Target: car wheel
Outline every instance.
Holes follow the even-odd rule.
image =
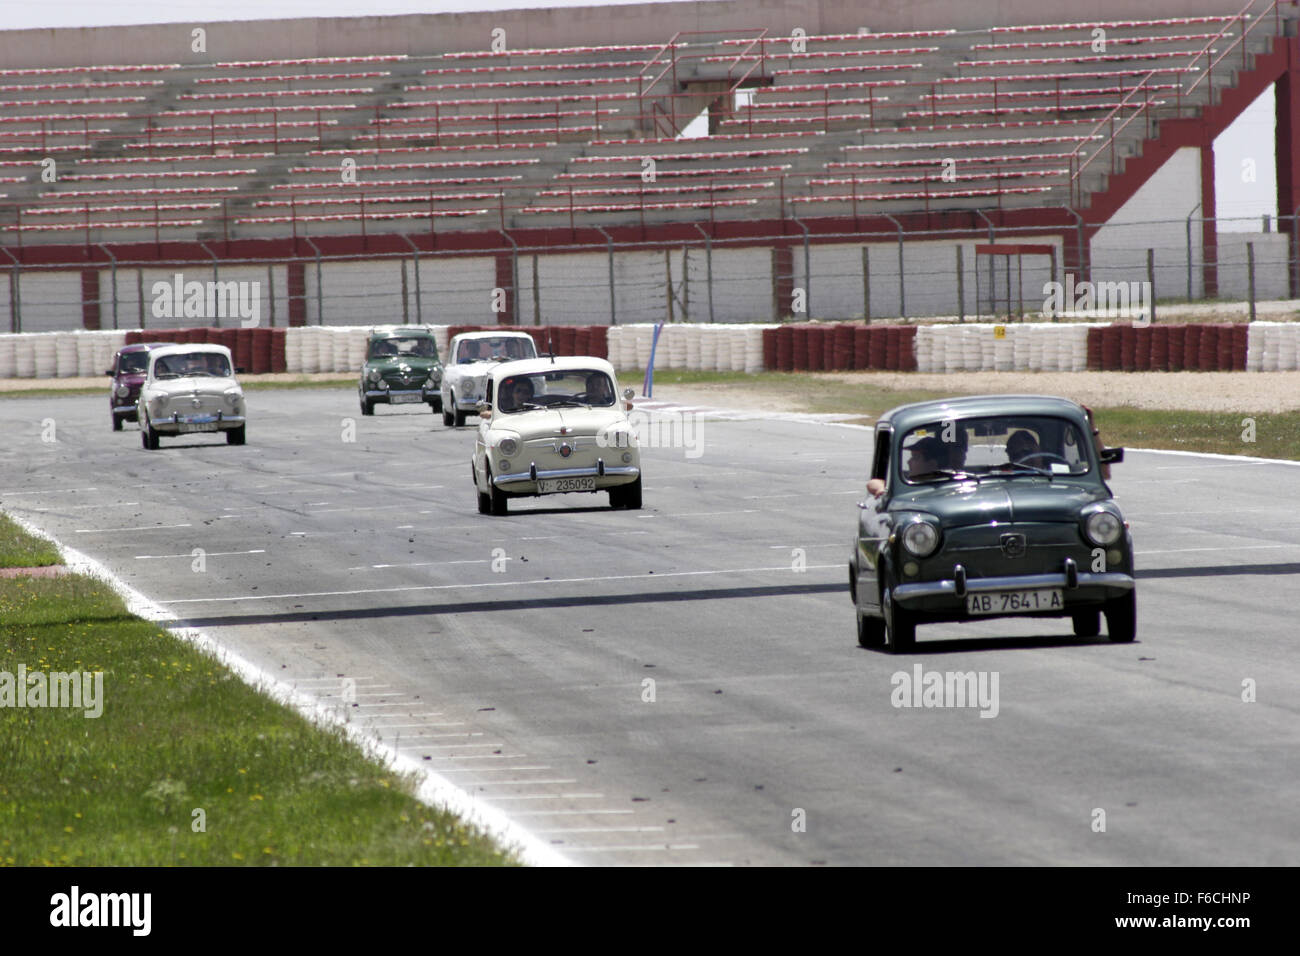
[[[1130,591],[1125,595],[1107,602],[1104,612],[1106,617],[1107,635],[1112,642],[1132,642],[1136,635],[1136,605],[1134,592]]]
[[[490,513],[494,516],[503,516],[507,514],[508,510],[507,498],[506,494],[498,489],[492,482],[492,477],[489,469],[486,474],[489,489],[488,494],[490,498]]]
[[[373,400],[362,398],[360,402],[361,415],[366,416],[372,416],[374,413],[374,404]]]
[[[1095,637],[1101,632],[1100,610],[1087,610],[1072,614],[1073,631],[1076,636],[1083,637]]]
[[[453,414],[445,404],[442,408],[442,419],[444,427],[453,427],[455,423]]]
[[[112,418],[112,430],[116,432],[122,430],[122,423],[123,419],[119,416],[113,413]]]
[[[143,420],[141,427],[141,436],[143,448],[147,450],[157,450],[159,447],[159,440],[158,436],[151,427],[147,418]]]
[[[640,475],[634,482],[615,489],[619,492],[619,503],[614,506],[630,510],[638,510],[642,508],[642,487]]]
[[[451,396],[451,400],[454,423],[455,427],[464,427],[468,413],[460,410],[456,403],[454,392]]]
[[[885,631],[886,643],[890,653],[897,654],[908,653],[914,650],[915,645],[916,621],[912,614],[899,606],[893,601],[891,591],[886,589],[881,600],[885,614]]]
[[[886,631],[885,622],[878,618],[864,616],[859,612],[855,612],[857,620],[857,633],[859,645],[864,648],[877,648],[885,645]]]
[[[233,445],[244,445],[246,438],[246,426],[240,426],[239,428],[227,430],[226,435],[228,444]]]
[[[435,414],[442,412],[442,401],[440,397],[436,397],[429,400],[428,404],[430,405],[431,411]]]

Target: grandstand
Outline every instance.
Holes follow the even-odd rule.
[[[850,245],[899,234],[898,312],[903,312],[903,242],[920,251],[938,233],[971,241],[1028,235],[1057,244],[1061,267],[1087,277],[1106,224],[1141,192],[1200,197],[1203,220],[1213,217],[1212,139],[1269,85],[1278,91],[1279,214],[1300,208],[1300,170],[1295,163],[1300,94],[1294,2],[1152,3],[1135,19],[1126,3],[1093,3],[1084,19],[1068,4],[976,5],[956,15],[910,9],[862,26],[855,6],[826,0],[780,10],[749,2],[224,25],[211,28],[210,55],[190,51],[188,27],[0,32],[0,266],[81,270],[81,287],[94,290],[117,264],[284,262],[288,322],[310,323],[311,257],[491,255],[492,282],[510,290],[511,318],[519,315],[519,252],[603,255],[631,242],[643,250],[707,241],[772,251],[772,285],[793,286],[800,243]],[[1200,229],[1200,292],[1216,288],[1213,221]],[[1201,165],[1164,169],[1178,151],[1195,150]],[[986,24],[981,11],[1025,10],[1009,22]],[[82,322],[100,321],[102,293]],[[494,49],[496,23],[512,41]],[[9,328],[20,304],[10,290]]]

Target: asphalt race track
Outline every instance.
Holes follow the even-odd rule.
[[[918,654],[900,657],[857,648],[845,569],[869,457],[870,431],[810,420],[704,419],[701,456],[668,446],[643,450],[645,510],[610,511],[604,493],[511,501],[507,518],[479,516],[469,474],[474,428],[449,430],[424,406],[384,408],[362,419],[352,390],[249,391],[248,445],[229,447],[220,435],[164,439],[161,451],[144,452],[134,425],[113,434],[103,396],[0,401],[0,505],[102,562],[132,586],[287,682],[349,709],[364,724],[495,806],[579,864],[868,864],[1295,865],[1300,859],[1295,807],[1300,804],[1300,663],[1296,599],[1300,568],[1300,466],[1133,452],[1111,481],[1134,532],[1139,565],[1137,643],[1074,638],[1068,621],[999,620],[920,628]],[[923,670],[988,672],[999,678],[998,714],[989,720],[974,708],[895,708],[891,675]],[[1243,681],[1255,681],[1257,701],[1243,702]],[[1094,832],[1095,809],[1105,810],[1105,832]]]

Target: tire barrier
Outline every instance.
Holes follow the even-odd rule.
[[[1291,370],[1300,368],[1300,323],[1258,321],[1254,323],[1205,323],[1146,326],[1068,323],[889,325],[849,323],[733,324],[665,324],[656,353],[656,368],[716,371],[893,370],[959,373],[969,371],[1164,371]],[[307,326],[286,328],[204,328],[0,334],[0,379],[102,376],[118,347],[139,342],[214,343],[230,348],[237,367],[248,373],[354,373],[362,365],[370,326]],[[443,356],[450,337],[464,331],[524,331],[532,335],[540,352],[604,356],[620,369],[643,369],[647,363],[655,325],[559,327],[433,326]]]

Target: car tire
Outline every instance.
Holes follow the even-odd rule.
[[[1095,637],[1100,634],[1101,626],[1101,612],[1095,609],[1077,612],[1072,615],[1073,632],[1077,637]]]
[[[1106,618],[1107,634],[1110,641],[1120,643],[1132,642],[1136,636],[1136,605],[1134,592],[1130,591],[1123,596],[1107,602],[1104,612]]]
[[[360,408],[362,416],[372,416],[374,413],[374,404],[373,400],[362,398],[360,401]]]
[[[886,628],[885,623],[882,619],[865,616],[856,611],[858,644],[864,648],[879,648],[885,644],[886,636]]]
[[[508,512],[508,500],[506,494],[498,489],[492,482],[492,477],[490,469],[486,471],[486,477],[488,485],[488,494],[490,506],[490,513],[494,516],[505,516]]]
[[[239,428],[226,430],[226,438],[229,445],[244,445],[246,440],[246,426],[240,426]]]
[[[619,492],[618,504],[614,506],[629,510],[638,510],[642,508],[642,485],[640,475],[634,482],[626,485],[620,486],[613,490]],[[611,499],[613,496],[613,491],[611,491]]]
[[[433,413],[438,415],[442,410],[442,406],[441,397],[428,400],[428,403]]]
[[[891,591],[887,588],[882,597],[882,604],[885,614],[885,637],[888,650],[893,654],[911,653],[915,648],[916,620],[912,614],[899,606],[893,601]]]
[[[121,431],[123,419],[116,414],[112,414],[112,430],[115,432]]]
[[[147,450],[158,450],[159,446],[159,440],[158,436],[151,427],[146,416],[141,425],[141,436],[143,448]]]
[[[453,413],[449,409],[447,405],[442,405],[442,417],[443,425],[448,428],[453,427],[455,422]]]
[[[454,392],[451,397],[452,410],[455,427],[462,427],[465,425],[468,413],[460,410],[456,403]]]

